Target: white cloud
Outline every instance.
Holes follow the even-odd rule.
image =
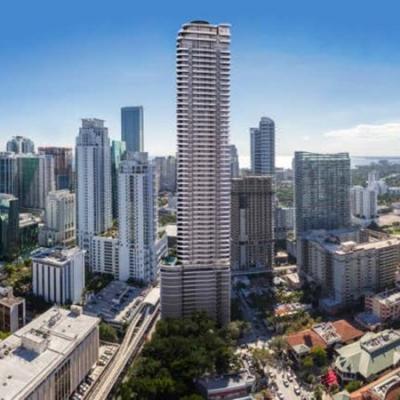
[[[400,140],[400,123],[387,123],[385,124],[377,125],[361,124],[351,128],[339,130],[335,130],[325,133],[324,136],[328,138],[333,138],[340,139],[349,140],[353,141],[354,139],[362,141],[366,141],[373,142],[371,141],[393,140],[393,139]]]
[[[349,152],[353,155],[366,156],[398,156],[400,153],[400,123],[392,122],[378,125],[366,124],[361,124],[350,128],[330,131],[323,134],[324,139],[323,145],[326,150],[334,152],[341,151]]]

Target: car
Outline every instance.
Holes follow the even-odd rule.
[[[294,386],[294,391],[296,395],[300,395],[301,393],[301,391],[299,387],[297,385],[295,388]]]
[[[291,374],[288,373],[287,378],[288,381],[291,382],[293,381],[293,376],[292,378]]]
[[[285,399],[282,393],[279,391],[277,394],[279,400],[285,400]]]
[[[283,383],[285,387],[288,387],[289,386],[289,382],[285,379],[284,381],[283,379]]]

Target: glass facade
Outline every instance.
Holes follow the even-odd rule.
[[[126,150],[130,152],[144,152],[143,135],[143,106],[136,106],[134,107],[125,107],[121,108],[121,138],[126,144]]]

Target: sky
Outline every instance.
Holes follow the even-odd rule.
[[[347,151],[358,156],[400,156],[400,26],[398,19],[400,8],[398,1],[340,0],[331,1],[297,0],[198,1],[68,0],[2,0],[0,4],[0,150],[10,136],[19,134],[32,138],[36,145],[74,145],[81,118],[92,117],[105,119],[113,139],[120,139],[120,107],[143,104],[145,112],[145,148],[152,156],[174,153],[176,148],[175,117],[175,44],[177,31],[183,23],[197,18],[215,23],[226,22],[232,24],[231,142],[237,145],[242,166],[249,164],[249,128],[257,125],[261,115],[275,119],[278,165],[291,158],[295,150],[327,152]]]

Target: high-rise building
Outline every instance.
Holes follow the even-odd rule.
[[[35,295],[43,297],[47,302],[56,303],[60,305],[75,303],[80,303],[85,285],[85,251],[77,247],[68,249],[60,249],[55,247],[51,249],[47,248],[39,248],[32,253],[32,290]]]
[[[348,153],[328,154],[320,154],[304,152],[295,152],[294,164],[295,184],[295,197],[296,235],[298,236],[307,231],[318,229],[323,229],[327,230],[348,227],[351,225],[350,207],[350,158]]]
[[[19,203],[17,198],[13,195],[0,193],[0,259],[11,261],[18,256],[19,248]]]
[[[273,175],[275,172],[275,124],[273,120],[266,117],[262,117],[257,128],[250,128],[251,154],[251,165],[252,173],[256,175]]]
[[[17,156],[18,164],[18,195],[20,206],[21,208],[30,209],[40,209],[44,210],[46,205],[46,200],[48,193],[55,190],[54,160],[52,156],[47,155],[27,154],[21,154]]]
[[[230,145],[230,162],[231,178],[238,178],[240,173],[239,160],[238,152],[236,146],[234,145]]]
[[[361,186],[355,186],[351,188],[351,212],[354,217],[369,221],[373,219],[377,218],[377,192],[371,188],[365,188]]]
[[[121,107],[121,139],[125,142],[126,146],[126,150],[132,152],[144,152],[144,141],[143,137],[144,123],[143,106],[134,106],[132,107]]]
[[[118,216],[118,182],[119,166],[123,156],[124,156],[126,149],[125,142],[123,141],[113,140],[111,147],[111,166],[112,170],[111,174],[112,180],[112,215],[114,220],[117,220]]]
[[[369,233],[365,232],[367,239],[361,237],[362,233],[357,229],[347,229],[327,231],[319,230],[310,232],[303,237],[306,255],[304,259],[304,269],[307,273],[321,288],[321,306],[328,311],[335,312],[341,308],[357,304],[360,299],[367,295],[393,286],[397,269],[400,262],[400,242],[399,238],[383,237],[368,237]]]
[[[156,157],[153,163],[155,167],[155,172],[158,183],[157,187],[158,189],[157,191],[163,192],[168,191],[166,192],[176,193],[176,158],[173,156],[168,156],[166,157]]]
[[[177,250],[179,266],[161,266],[161,308],[163,317],[186,317],[196,311],[204,311],[224,325],[230,320],[230,159],[229,136],[230,82],[230,26],[225,24],[213,25],[204,21],[193,21],[182,26],[177,39],[177,182],[178,192],[177,219]]]
[[[2,399],[9,400],[69,399],[87,377],[91,369],[98,359],[99,351],[99,319],[82,313],[81,307],[72,306],[70,310],[53,307],[1,342],[0,372],[1,392]]]
[[[39,154],[42,154],[52,156],[54,159],[54,169],[56,190],[72,189],[73,185],[73,173],[72,169],[73,157],[72,148],[64,147],[56,147],[50,146],[48,147],[39,147],[38,150]]]
[[[18,166],[17,157],[14,153],[8,152],[0,152],[0,193],[12,194],[16,196],[18,195]]]
[[[31,139],[21,136],[15,136],[7,142],[6,147],[7,151],[9,152],[13,152],[17,154],[23,154],[32,153],[32,155],[35,151],[34,143]]]
[[[154,186],[154,175],[152,166],[148,161],[147,153],[131,153],[127,152],[126,157],[120,164],[118,185],[119,189],[119,243],[120,247],[119,256],[119,280],[125,281],[131,278],[148,283],[156,280],[157,268],[157,263],[155,247],[156,237],[156,200]]]
[[[247,177],[232,179],[231,222],[231,264],[233,269],[240,270],[247,270],[254,268],[272,270],[274,247],[274,239],[273,188],[272,177],[268,176],[249,176]]]
[[[41,228],[39,235],[39,243],[43,246],[53,246],[57,244],[69,246],[75,243],[75,216],[76,212],[75,195],[68,190],[59,190],[57,191],[51,192],[47,195],[45,214],[45,224],[43,228]]]
[[[111,181],[111,159],[110,142],[108,134],[108,130],[104,125],[104,121],[97,119],[83,119],[79,134],[76,140],[76,171],[77,179],[76,196],[77,210],[76,223],[77,227],[76,232],[79,247],[88,251],[90,256],[86,260],[90,262],[91,252],[90,254],[91,240],[94,235],[100,234],[106,231],[112,227],[112,204]]]

